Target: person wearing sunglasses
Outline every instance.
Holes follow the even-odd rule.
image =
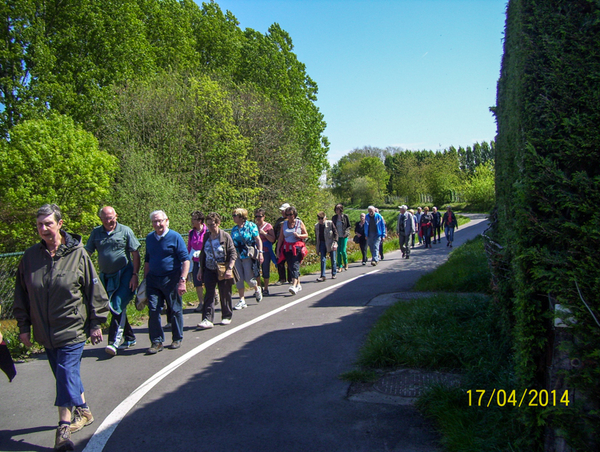
[[[263,246],[260,237],[257,225],[248,220],[248,210],[241,208],[233,210],[232,216],[235,224],[231,231],[231,235],[237,252],[237,258],[235,262],[235,267],[240,277],[236,284],[240,298],[234,309],[238,311],[247,307],[245,299],[245,281],[255,292],[255,298],[258,303],[263,299],[262,290],[256,278],[259,276],[259,268],[263,261]]]
[[[322,282],[326,280],[326,266],[327,254],[329,253],[331,261],[332,279],[336,278],[337,269],[336,264],[336,251],[338,244],[338,230],[333,221],[327,220],[325,212],[322,211],[317,214],[318,221],[315,225],[316,248],[321,257],[321,274],[319,278],[317,278],[317,282]]]

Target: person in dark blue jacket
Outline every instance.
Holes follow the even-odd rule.
[[[183,315],[182,296],[186,291],[186,281],[190,264],[187,247],[181,235],[174,231],[169,229],[169,220],[164,211],[158,210],[151,213],[150,217],[154,230],[146,238],[146,248],[144,274],[146,279],[149,311],[149,318],[148,325],[151,347],[147,350],[147,354],[155,354],[163,350],[164,332],[161,325],[160,314],[165,301],[171,309],[172,336],[173,340],[170,349],[179,349],[183,338]]]

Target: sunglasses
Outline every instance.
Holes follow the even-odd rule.
[[[294,214],[293,213],[290,213],[286,214],[286,216],[294,216]]]
[[[255,215],[255,218],[262,218],[265,216],[263,215]]]

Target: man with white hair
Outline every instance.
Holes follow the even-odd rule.
[[[367,237],[367,241],[372,257],[371,265],[376,266],[379,260],[379,246],[382,239],[386,235],[385,224],[381,215],[377,212],[375,206],[368,206],[368,213],[364,227],[365,236]]]
[[[149,313],[148,325],[151,347],[147,350],[147,354],[155,354],[163,350],[164,332],[161,325],[160,314],[165,301],[171,309],[172,313],[171,319],[173,340],[170,349],[179,349],[183,338],[183,315],[182,296],[186,291],[186,281],[190,264],[187,248],[182,236],[178,233],[169,229],[169,220],[165,212],[161,210],[151,212],[150,217],[154,231],[146,236],[146,248],[144,274],[146,279]]]
[[[403,258],[409,259],[410,253],[410,243],[411,237],[414,232],[413,228],[414,224],[413,215],[407,211],[407,205],[399,206],[400,214],[398,215],[396,231],[398,235],[399,239],[399,243]]]

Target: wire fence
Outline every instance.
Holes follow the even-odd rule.
[[[23,252],[18,252],[14,253],[0,254],[0,318],[1,320],[13,318],[13,306],[15,283],[17,268],[23,254]]]
[[[25,252],[16,252],[14,253],[0,254],[0,320],[14,319],[13,308],[15,285],[16,276],[18,265]],[[145,255],[145,242],[146,238],[137,238],[142,245],[139,249],[142,264],[143,264]],[[98,271],[97,258],[97,253],[94,253],[91,258]]]

